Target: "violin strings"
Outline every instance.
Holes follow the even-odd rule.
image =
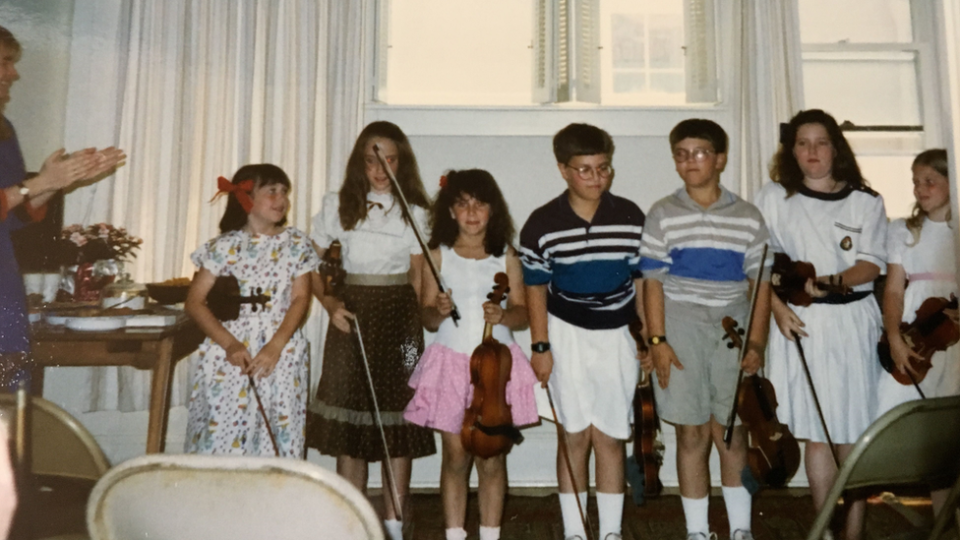
[[[375,416],[384,448],[385,454],[383,461],[387,471],[396,514],[400,521],[404,521],[397,486],[396,479],[390,458],[389,449],[386,438],[371,372],[364,346],[362,335],[358,321],[354,317],[353,321],[357,334],[358,339],[371,394]]]

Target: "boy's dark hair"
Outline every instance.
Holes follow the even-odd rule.
[[[612,158],[615,148],[612,138],[606,131],[592,125],[581,123],[573,123],[558,131],[553,139],[553,149],[557,162],[567,164],[574,156],[604,154]]]
[[[348,159],[344,180],[339,193],[339,214],[341,225],[344,230],[351,230],[361,221],[367,217],[367,195],[370,190],[370,185],[366,175],[365,153],[367,144],[372,138],[384,138],[393,141],[397,147],[399,164],[396,177],[408,202],[412,205],[419,206],[425,209],[429,206],[429,200],[422,183],[417,162],[410,143],[403,131],[395,124],[385,121],[375,121],[366,126],[359,135]],[[391,191],[397,199],[396,187],[391,185]],[[404,212],[403,219],[408,222],[408,216]]]
[[[459,235],[458,223],[451,214],[451,210],[459,198],[467,196],[471,197],[490,206],[490,214],[484,241],[485,251],[489,254],[498,257],[504,254],[506,248],[514,238],[515,228],[506,202],[494,178],[489,172],[479,169],[452,171],[446,172],[446,183],[440,190],[432,207],[430,220],[432,232],[428,247],[433,250],[442,245],[453,247]]]
[[[784,187],[789,197],[796,193],[803,184],[804,176],[793,152],[799,127],[808,124],[820,124],[825,128],[835,152],[832,164],[831,176],[838,181],[844,181],[855,190],[870,186],[862,175],[853,152],[834,117],[821,109],[810,109],[798,112],[788,124],[781,124],[780,133],[780,148],[774,158],[770,171],[770,178]]]
[[[276,184],[280,184],[291,190],[291,183],[286,173],[276,165],[270,164],[252,164],[243,166],[236,172],[231,181],[235,185],[247,180],[253,180],[254,185],[252,191],[262,187]],[[235,196],[231,194],[227,199],[227,205],[219,224],[221,233],[242,229],[247,223],[248,215]],[[277,225],[281,226],[286,224],[287,220],[285,216]]]
[[[728,136],[724,129],[714,121],[706,119],[688,119],[680,122],[672,129],[669,135],[669,141],[671,149],[682,140],[689,138],[693,138],[705,140],[711,143],[716,154],[726,154],[728,146]]]

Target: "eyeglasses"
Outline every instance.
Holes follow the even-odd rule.
[[[563,164],[568,168],[574,170],[582,178],[587,179],[592,178],[595,174],[602,178],[609,178],[615,173],[614,168],[608,164],[601,165],[595,168],[588,166],[574,167],[567,164]]]
[[[705,160],[709,156],[715,155],[716,151],[708,149],[698,148],[691,151],[684,149],[675,149],[673,153],[674,162],[681,163],[688,161],[691,157],[698,162]]]

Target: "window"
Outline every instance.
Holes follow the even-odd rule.
[[[871,185],[884,196],[889,217],[894,218],[908,215],[913,204],[910,166],[915,155],[938,142],[938,137],[925,128],[938,115],[932,91],[937,86],[933,69],[932,44],[922,38],[933,34],[925,28],[932,22],[928,2],[918,0],[799,0],[805,103],[808,108],[821,108],[831,113],[840,123],[857,156],[860,167]]]
[[[677,105],[717,102],[715,7],[711,0],[382,0],[378,4],[375,102],[398,105],[507,106],[574,102],[624,106]]]

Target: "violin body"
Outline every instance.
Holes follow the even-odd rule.
[[[333,240],[321,259],[318,271],[323,280],[325,294],[340,298],[343,287],[345,284],[346,272],[343,267],[342,254],[342,243],[338,240]]]
[[[254,295],[248,296],[242,296],[237,278],[232,275],[218,276],[207,296],[207,306],[217,319],[224,322],[238,319],[240,314],[240,306],[247,303],[252,304],[253,311],[257,311],[258,306],[263,307],[271,299],[270,295],[264,295],[261,288],[257,288]]]
[[[828,293],[843,294],[849,294],[850,288],[842,284],[834,285],[816,282],[817,275],[815,267],[812,263],[801,261],[793,261],[786,253],[775,253],[770,282],[774,292],[782,301],[804,307],[811,305],[814,299],[805,291],[805,285],[808,280],[813,279],[817,288]]]
[[[641,372],[641,377],[636,389],[633,404],[635,431],[634,448],[634,458],[642,470],[643,474],[643,497],[657,497],[663,489],[659,477],[659,470],[662,465],[665,448],[660,437],[661,427],[660,420],[656,410],[654,391],[652,385],[652,378],[647,374]],[[646,351],[647,347],[642,335],[642,322],[638,319],[629,325],[630,332],[637,343],[638,351]]]
[[[513,445],[522,442],[523,438],[518,429],[513,425],[511,408],[506,399],[506,386],[509,381],[512,368],[512,356],[508,347],[492,337],[492,324],[486,323],[484,331],[484,339],[471,355],[470,367],[473,398],[470,406],[466,409],[461,432],[461,441],[464,449],[474,455],[485,459],[509,452]],[[492,302],[500,303],[508,288],[508,279],[505,273],[498,273],[495,277],[496,287],[489,297]]]
[[[884,332],[877,347],[881,364],[902,385],[911,385],[922,381],[932,366],[931,359],[936,352],[945,350],[960,341],[960,328],[944,311],[948,309],[956,310],[959,302],[955,297],[949,300],[941,297],[932,297],[926,299],[917,310],[915,320],[911,323],[901,323],[900,328],[902,337],[911,350],[922,356],[924,360],[910,359],[911,365],[918,374],[911,379],[911,374],[899,372],[892,357],[887,336]]]
[[[747,432],[748,445],[747,454],[748,467],[754,479],[762,486],[775,487],[783,487],[794,475],[799,467],[801,457],[799,445],[787,426],[779,422],[776,413],[778,404],[774,388],[770,381],[758,375],[743,376],[738,387],[735,408]],[[731,339],[727,347],[743,349],[743,339],[737,322],[730,317],[726,317],[721,321],[726,334],[725,339]]]
[[[745,376],[738,390],[739,415],[748,432],[748,465],[754,477],[763,485],[771,487],[784,487],[797,471],[799,467],[801,456],[799,444],[786,425],[780,423],[776,414],[778,403],[772,383],[759,375]]]

